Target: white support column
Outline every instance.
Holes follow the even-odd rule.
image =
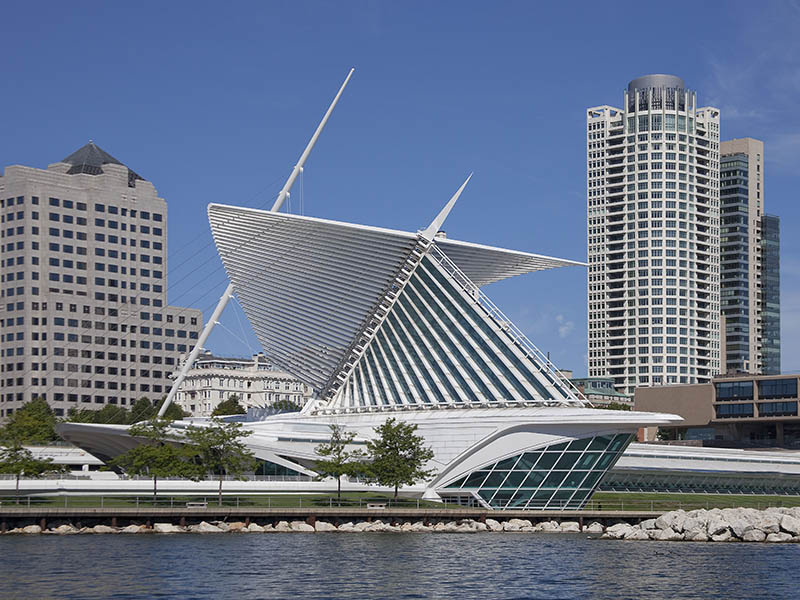
[[[233,284],[229,283],[225,291],[221,297],[211,317],[205,326],[194,347],[184,363],[165,400],[158,414],[159,418],[163,417],[175,397],[176,393],[221,315],[234,292]],[[280,191],[270,212],[278,212],[285,200],[289,196],[291,187],[300,173],[317,140],[330,117],[353,73],[355,68],[351,68],[346,78],[322,119],[286,182]]]

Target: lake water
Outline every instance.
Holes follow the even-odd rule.
[[[587,539],[584,535],[544,534],[292,534],[5,536],[0,539],[0,597],[26,599],[72,598],[76,599],[113,598],[249,599],[270,598],[370,599],[374,598],[599,599],[712,599],[799,598],[800,592],[795,569],[800,559],[800,545],[642,542]]]

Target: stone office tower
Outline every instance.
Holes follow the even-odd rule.
[[[720,370],[719,206],[719,142],[720,110],[697,107],[697,93],[686,88],[682,79],[669,75],[646,75],[630,82],[624,96],[623,109],[605,105],[587,109],[588,356],[589,377],[613,377],[618,390],[631,394],[637,386],[709,382]]]
[[[779,218],[765,214],[765,159],[763,142],[752,138],[743,138],[721,142],[721,308],[723,317],[724,371],[759,374],[780,374]]]
[[[170,390],[170,376],[181,354],[190,351],[203,324],[200,310],[167,306],[167,206],[150,183],[91,142],[64,159],[44,169],[10,165],[0,177],[0,281],[0,340],[2,347],[0,417],[6,417],[32,398],[44,397],[60,417],[72,408],[101,408],[107,404],[129,406],[141,396],[157,401]]]

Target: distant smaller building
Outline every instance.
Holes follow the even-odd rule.
[[[176,394],[176,403],[185,411],[196,417],[208,417],[220,403],[235,395],[239,398],[239,402],[245,409],[269,407],[280,401],[289,401],[302,407],[311,396],[311,388],[289,374],[278,369],[270,363],[262,353],[256,354],[249,358],[235,358],[214,356],[210,351],[198,357]],[[186,360],[184,355],[181,359],[181,364]]]
[[[685,421],[678,425],[660,429],[669,439],[704,440],[722,445],[737,447],[773,447],[800,448],[800,416],[798,412],[798,386],[800,375],[761,375],[743,374],[739,375],[715,377],[710,384],[680,385],[638,388],[635,393],[634,410],[679,414]],[[649,430],[648,440],[655,439],[655,430]]]
[[[633,398],[628,394],[616,390],[614,386],[614,379],[601,377],[587,377],[585,378],[572,378],[571,381],[586,398],[590,402],[596,406],[602,406],[614,403],[633,406]]]

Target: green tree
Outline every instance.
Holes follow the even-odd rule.
[[[30,450],[17,443],[11,443],[0,449],[0,473],[16,475],[16,501],[19,505],[20,481],[22,476],[33,478],[37,478],[49,473],[60,473],[66,471],[66,467],[51,464],[53,459],[36,459]]]
[[[171,402],[162,418],[169,420],[180,420],[190,416],[190,415],[179,406],[173,402]],[[166,395],[156,404],[153,410],[153,416],[157,415],[166,399]]]
[[[0,440],[17,444],[45,444],[59,438],[55,432],[55,426],[57,419],[47,402],[41,398],[37,398],[28,402],[8,417],[8,422],[0,431]]]
[[[347,446],[351,444],[357,435],[352,432],[346,432],[337,424],[330,425],[331,433],[329,441],[316,447],[316,454],[324,458],[316,461],[315,470],[322,476],[331,476],[337,478],[337,500],[341,501],[341,476],[346,475],[354,475],[364,470],[363,463],[366,455],[359,449],[347,451]]]
[[[107,404],[99,410],[95,410],[87,408],[71,408],[67,415],[66,421],[71,422],[86,423],[109,424],[130,424],[131,420],[131,414],[126,408],[118,405]]]
[[[424,443],[424,438],[416,434],[417,426],[397,421],[395,418],[390,418],[374,429],[379,438],[366,442],[371,461],[367,475],[379,484],[394,487],[394,499],[398,498],[399,485],[411,485],[417,481],[431,477],[435,471],[422,468],[435,455]]]
[[[216,473],[219,477],[219,491],[218,504],[222,507],[222,499],[223,479],[226,474],[239,479],[244,479],[244,473],[255,470],[257,462],[252,452],[247,449],[242,439],[252,434],[252,431],[243,429],[241,423],[223,421],[215,417],[211,419],[211,425],[204,427],[190,426],[185,431],[185,436],[189,443],[187,450],[196,456],[197,463],[202,472],[197,472],[192,475],[193,479],[198,480],[207,472]]]
[[[239,402],[240,397],[236,394],[233,394],[226,400],[217,405],[217,406],[212,413],[212,416],[222,416],[231,415],[246,414],[247,412],[241,405]]]
[[[186,448],[177,444],[175,436],[170,433],[169,429],[170,421],[155,418],[131,426],[128,431],[131,436],[143,440],[143,442],[108,462],[110,466],[118,467],[123,470],[129,475],[146,475],[153,479],[153,503],[157,501],[157,482],[159,478],[174,477],[191,477],[196,470],[195,466],[190,462],[191,454]]]
[[[141,397],[131,406],[128,423],[130,424],[150,419],[156,416],[157,412],[154,408],[152,403],[147,397]]]
[[[302,406],[290,400],[285,399],[279,400],[270,405],[269,408],[282,411],[289,412],[299,412],[302,410]]]

